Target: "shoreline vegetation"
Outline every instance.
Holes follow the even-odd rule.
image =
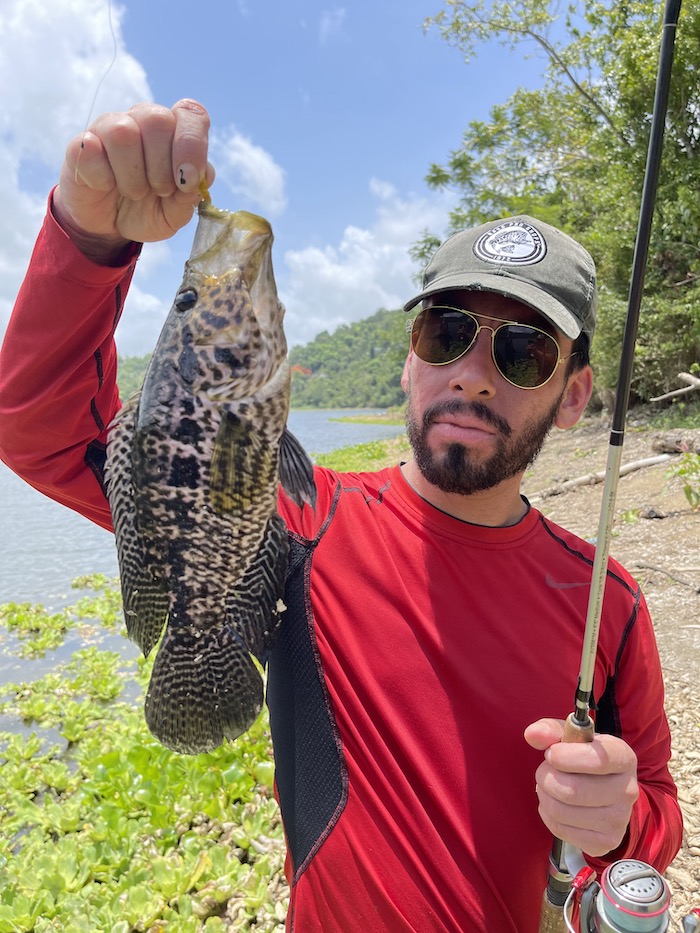
[[[273,789],[274,768],[266,713],[245,736],[206,755],[180,756],[164,748],[146,731],[142,700],[153,660],[134,660],[104,647],[104,639],[124,632],[117,581],[96,576],[75,581],[76,590],[88,594],[57,614],[30,603],[0,605],[0,651],[22,675],[21,681],[3,684],[0,693],[0,911],[0,933],[46,933],[59,930],[74,933],[218,933],[225,930],[283,933],[288,891],[283,875],[284,841]],[[318,455],[317,462],[338,470],[381,469],[410,455],[405,435]],[[668,416],[635,411],[630,418],[630,431],[640,433],[669,427]],[[351,415],[346,419],[401,424],[404,414],[397,408],[380,415]],[[700,426],[700,414],[697,409],[684,419],[674,418],[673,427]],[[66,644],[79,635],[82,646],[66,658]],[[41,660],[41,673],[32,677],[32,660]],[[586,427],[579,443],[586,445]]]
[[[43,672],[53,657],[49,672],[21,682],[2,684],[0,699],[0,933],[133,933],[137,931],[187,933],[250,930],[283,933],[287,902],[283,834],[273,790],[274,769],[267,716],[263,713],[246,735],[207,754],[186,757],[169,751],[152,737],[145,726],[143,702],[154,658],[132,660],[104,647],[105,637],[123,632],[118,581],[99,575],[74,581],[75,589],[92,592],[55,615],[38,605],[9,603],[0,607],[0,651],[17,658],[26,679],[33,660],[40,660]],[[77,633],[85,646],[60,662],[55,655]]]
[[[371,424],[403,425],[405,422],[405,416],[404,409],[392,408],[380,413],[372,413],[341,416],[328,419],[334,422],[350,423]]]

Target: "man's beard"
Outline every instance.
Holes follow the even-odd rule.
[[[479,401],[469,402],[455,399],[428,407],[419,422],[412,409],[411,395],[409,391],[406,419],[408,437],[413,450],[415,461],[421,473],[428,482],[445,492],[467,495],[489,489],[522,472],[535,460],[555,420],[564,392],[543,417],[531,419],[516,433],[505,420]],[[457,442],[451,443],[443,454],[435,454],[428,445],[427,436],[433,420],[442,415],[473,415],[497,430],[495,451],[487,460],[479,461],[471,457],[467,446]]]

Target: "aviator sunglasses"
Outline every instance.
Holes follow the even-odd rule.
[[[558,342],[552,335],[534,326],[505,320],[496,327],[480,324],[478,318],[499,319],[448,306],[432,306],[421,311],[412,323],[411,344],[414,351],[421,360],[432,365],[445,365],[461,358],[472,348],[480,331],[486,329],[492,331],[491,350],[493,362],[502,376],[511,384],[522,389],[534,389],[545,385],[552,377],[560,364],[570,357],[562,357]]]

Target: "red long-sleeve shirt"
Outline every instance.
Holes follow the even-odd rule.
[[[318,507],[301,511],[281,494],[278,507],[290,530],[291,554],[286,603],[290,607],[271,661],[268,694],[276,762],[276,780],[288,844],[287,872],[293,891],[287,927],[301,933],[458,933],[535,933],[551,838],[538,817],[533,775],[542,757],[523,740],[524,727],[542,716],[564,716],[570,711],[580,656],[593,548],[530,509],[520,524],[505,528],[474,526],[442,513],[417,496],[395,468],[376,473],[342,474],[317,469]],[[118,406],[113,332],[137,257],[120,269],[98,267],[82,256],[49,215],[41,233],[0,354],[0,457],[35,487],[109,529],[112,521],[100,481],[106,428]],[[638,586],[618,564],[611,562],[595,677],[598,729],[620,735],[637,753],[640,793],[623,846],[608,858],[635,856],[664,869],[680,847],[681,818],[667,765],[670,749],[659,660],[650,619]]]

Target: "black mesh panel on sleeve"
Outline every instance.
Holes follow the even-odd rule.
[[[314,636],[308,588],[314,544],[301,542],[290,536],[289,568],[285,594],[286,610],[279,635],[270,657],[267,694],[275,759],[277,789],[288,847],[293,867],[293,881],[297,880],[335,825],[344,807],[347,796],[346,771],[339,738],[322,671]]]

